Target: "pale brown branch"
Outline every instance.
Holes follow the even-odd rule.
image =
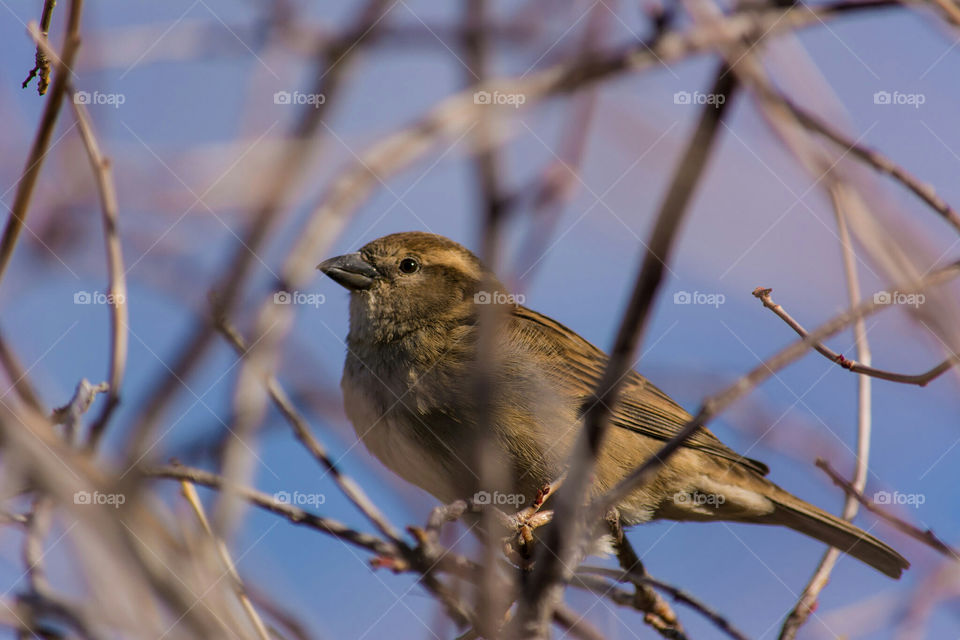
[[[29,407],[38,414],[45,415],[47,411],[33,387],[19,359],[10,346],[2,332],[0,332],[0,363],[10,381],[12,388],[20,399]]]
[[[814,331],[790,345],[757,366],[728,387],[704,400],[696,414],[657,452],[604,495],[594,500],[594,513],[600,517],[640,486],[649,481],[666,463],[673,454],[697,431],[734,402],[751,391],[760,383],[807,353],[816,343],[837,333],[859,319],[887,306],[873,301],[864,301],[833,317]],[[943,283],[955,277],[960,271],[960,260],[931,273],[918,281],[900,286],[898,290],[907,293],[915,293]]]
[[[183,495],[193,510],[195,515],[216,549],[222,565],[232,581],[235,593],[243,609],[261,640],[271,640],[271,636],[248,596],[246,588],[242,580],[224,541],[216,536],[212,529],[201,501],[194,486],[189,481],[183,480],[181,484]]]
[[[51,420],[56,424],[64,424],[71,439],[79,436],[79,429],[81,417],[90,407],[98,394],[108,391],[109,385],[105,381],[94,386],[87,379],[82,379],[77,385],[73,396],[67,404],[52,411]]]
[[[929,183],[924,183],[906,169],[878,151],[861,144],[813,112],[806,110],[777,89],[760,74],[744,74],[749,76],[751,87],[759,92],[765,99],[769,99],[786,107],[800,125],[822,136],[882,174],[890,176],[918,197],[957,231],[960,232],[960,214],[943,199]]]
[[[261,372],[264,384],[271,399],[293,430],[294,434],[304,447],[331,475],[338,486],[345,495],[384,535],[395,543],[399,543],[401,539],[400,533],[353,479],[343,473],[322,444],[313,434],[306,420],[297,410],[274,374]],[[240,333],[223,318],[217,318],[217,325],[222,334],[240,357],[244,357],[248,351],[246,342]]]
[[[785,620],[781,629],[780,640],[792,640],[814,610],[820,593],[826,586],[841,552],[835,546],[826,550],[817,568],[798,599],[796,604]],[[858,418],[856,467],[851,487],[862,493],[867,483],[872,426],[871,387],[872,381],[870,376],[859,376],[858,381]],[[847,223],[842,186],[834,184],[830,190],[840,242],[847,285],[849,305],[854,305],[861,299],[861,290],[854,251]],[[858,318],[853,326],[858,357],[865,367],[870,365],[871,355],[864,318]],[[852,496],[846,495],[842,517],[851,522],[858,512],[858,501]]]
[[[643,612],[637,605],[635,595],[616,587],[616,582],[646,585],[661,591],[675,600],[688,606],[708,619],[723,632],[736,640],[747,640],[747,636],[721,614],[681,589],[646,575],[635,575],[603,567],[584,565],[579,568],[570,584],[571,586],[587,590],[609,599],[618,605],[633,608]],[[613,579],[615,583],[611,583],[596,577],[598,575]]]
[[[660,208],[637,275],[629,303],[621,321],[617,336],[592,402],[583,416],[584,427],[571,455],[567,481],[562,491],[563,499],[557,506],[557,518],[565,525],[551,528],[544,543],[548,553],[542,553],[531,580],[532,587],[520,601],[516,622],[520,635],[545,638],[550,610],[562,596],[564,571],[578,563],[576,542],[585,533],[581,524],[581,508],[600,447],[608,426],[608,418],[633,359],[633,354],[644,333],[648,317],[672,253],[673,247],[690,200],[702,176],[717,137],[719,126],[737,89],[737,82],[724,65],[718,71],[710,92],[725,98],[719,105],[704,105],[697,125],[681,158]],[[592,524],[593,518],[588,518],[587,527]]]
[[[606,636],[601,633],[592,625],[584,619],[585,614],[580,614],[565,605],[561,604],[554,608],[553,619],[555,623],[566,631],[570,636],[584,640],[604,640]]]
[[[24,226],[30,203],[43,163],[46,157],[68,83],[70,70],[74,62],[80,43],[79,31],[83,0],[71,0],[67,21],[67,26],[62,48],[62,57],[56,61],[56,74],[33,141],[26,163],[19,179],[12,207],[0,241],[0,280],[2,280],[10,261],[19,236]]]
[[[255,254],[264,244],[280,215],[282,204],[302,179],[309,162],[316,132],[331,108],[352,62],[375,35],[387,6],[386,0],[368,0],[358,11],[356,17],[340,37],[320,48],[314,67],[315,82],[309,91],[314,94],[323,94],[326,99],[315,108],[311,105],[303,109],[293,128],[293,140],[275,164],[268,181],[269,191],[256,206],[252,219],[212,291],[221,316],[227,316],[238,300]],[[144,410],[132,431],[131,460],[138,460],[149,445],[148,439],[168,403],[182,388],[181,381],[185,380],[201,362],[215,334],[213,323],[202,323],[180,342],[182,346],[172,360],[172,364],[162,370],[143,404]]]
[[[40,96],[45,95],[49,85],[51,67],[49,57],[42,47],[38,44],[35,56],[35,64],[28,74],[27,78],[23,82],[21,88],[27,88],[30,82],[34,77],[38,77],[38,82],[37,89]],[[56,0],[44,0],[44,4],[41,16],[40,25],[40,32],[44,41],[47,39],[49,32],[53,11],[56,5]]]
[[[378,554],[393,557],[399,554],[398,548],[393,544],[374,536],[357,531],[335,520],[315,515],[297,507],[280,501],[269,495],[247,487],[228,485],[221,476],[199,469],[178,465],[147,467],[140,470],[147,477],[163,478],[189,482],[215,489],[231,491],[255,506],[283,517],[292,523],[314,529],[336,538]]]
[[[874,368],[843,356],[820,342],[816,341],[811,344],[812,348],[825,357],[843,368],[859,374],[900,383],[924,386],[953,367],[957,359],[956,357],[949,358],[928,371],[920,374],[902,374]],[[772,311],[792,328],[799,335],[805,339],[809,335],[802,325],[798,322],[778,304],[773,301],[771,296],[772,288],[757,287],[752,294],[762,302],[764,306]]]
[[[78,126],[96,181],[101,202],[103,231],[107,256],[107,265],[109,280],[109,304],[111,323],[111,333],[109,371],[109,390],[106,403],[90,430],[88,445],[95,448],[106,427],[110,417],[120,401],[120,391],[125,373],[128,347],[128,323],[127,290],[121,243],[118,227],[118,205],[110,160],[101,153],[86,106],[72,100]]]
[[[960,551],[946,544],[929,529],[923,530],[889,513],[880,507],[872,500],[868,498],[855,488],[837,472],[823,459],[816,460],[816,466],[824,471],[836,485],[842,488],[844,492],[853,497],[867,510],[875,514],[898,530],[915,539],[929,546],[952,560],[960,561]]]

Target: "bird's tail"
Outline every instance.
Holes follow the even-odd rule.
[[[774,512],[762,518],[763,523],[782,525],[814,538],[856,558],[891,577],[897,579],[901,576],[902,571],[910,566],[909,562],[888,545],[866,532],[850,523],[799,499],[777,487],[778,490],[765,495],[775,506]]]

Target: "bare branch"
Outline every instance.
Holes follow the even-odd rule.
[[[845,493],[853,497],[865,508],[890,524],[896,529],[936,550],[951,559],[960,561],[960,552],[945,543],[930,530],[922,530],[891,514],[866,497],[832,468],[826,460],[818,459],[815,465],[824,471],[836,485],[843,489]]]
[[[44,96],[49,86],[50,72],[51,68],[49,59],[46,53],[40,45],[38,45],[35,56],[35,65],[30,71],[27,77],[23,82],[21,87],[25,89],[33,78],[38,76],[38,82],[37,89],[40,96]],[[51,21],[54,9],[56,5],[56,0],[44,0],[44,4],[41,16],[40,25],[40,31],[45,42],[48,35]]]
[[[957,358],[949,358],[929,371],[919,374],[901,374],[878,369],[845,357],[820,342],[813,342],[811,347],[825,357],[845,369],[863,375],[900,383],[924,386],[953,367]],[[792,328],[801,337],[806,338],[809,334],[791,315],[771,299],[772,288],[757,287],[752,294],[762,302],[764,306],[772,311]]]
[[[18,237],[24,226],[31,198],[44,161],[47,155],[51,138],[58,118],[61,105],[65,95],[70,73],[80,44],[79,31],[83,0],[71,0],[67,21],[67,26],[62,48],[62,57],[56,61],[56,75],[26,162],[19,181],[10,214],[0,239],[0,280],[2,280],[13,253]]]
[[[181,481],[181,488],[184,496],[190,505],[202,527],[215,547],[224,569],[229,575],[240,603],[261,640],[272,640],[269,633],[247,594],[246,588],[237,570],[224,541],[216,537],[212,529],[201,501],[194,486],[189,481]]]
[[[781,629],[780,640],[792,640],[813,611],[820,593],[825,587],[840,555],[840,550],[831,546],[824,554],[818,566],[795,605],[787,617]],[[858,409],[857,462],[852,485],[859,492],[863,492],[867,481],[872,428],[871,381],[870,376],[860,376],[858,380]],[[839,235],[848,292],[849,304],[855,305],[861,298],[861,290],[854,251],[846,219],[843,191],[838,184],[830,189]],[[861,317],[853,325],[858,358],[867,366],[872,362],[865,321]],[[858,512],[858,503],[853,496],[847,495],[843,509],[843,518],[851,522]]]
[[[736,400],[753,390],[758,384],[789,364],[800,358],[818,342],[833,335],[854,322],[886,306],[873,301],[865,301],[837,315],[803,338],[785,348],[753,369],[730,386],[706,399],[692,419],[669,441],[645,463],[633,471],[603,496],[595,500],[593,508],[597,514],[603,514],[652,477],[688,438]],[[915,293],[938,285],[955,277],[960,271],[960,262],[955,262],[897,290],[907,293]]]
[[[726,98],[717,105],[705,105],[659,210],[630,299],[593,402],[583,416],[584,427],[571,455],[568,480],[561,491],[566,500],[561,500],[557,508],[557,517],[565,526],[552,528],[531,581],[531,587],[519,604],[516,625],[524,637],[546,637],[549,612],[562,596],[563,573],[578,564],[577,544],[584,531],[580,525],[581,507],[606,430],[611,407],[615,405],[620,388],[631,367],[634,352],[643,335],[649,315],[689,202],[700,180],[713,147],[718,129],[737,87],[734,77],[723,66],[717,73],[711,93]]]
[[[282,502],[271,496],[251,488],[229,485],[221,476],[199,469],[176,465],[170,466],[146,467],[140,471],[147,477],[164,478],[190,482],[215,489],[231,491],[255,506],[282,516],[294,524],[305,526],[322,532],[378,554],[393,557],[398,556],[399,550],[394,544],[386,542],[374,536],[356,531],[335,520],[317,516],[295,506]]]
[[[633,594],[623,590],[616,589],[615,585],[594,577],[598,574],[622,583],[644,584],[664,592],[676,601],[687,605],[707,618],[723,632],[736,640],[746,640],[748,636],[739,630],[721,614],[684,591],[647,575],[635,575],[602,567],[584,565],[577,569],[575,577],[571,582],[571,586],[591,591],[622,606],[637,608],[637,602]]]
[[[110,160],[101,153],[86,107],[76,100],[72,100],[79,130],[97,183],[102,209],[102,215],[109,279],[109,305],[111,317],[111,345],[109,371],[109,391],[106,404],[90,430],[88,446],[95,448],[114,410],[120,401],[120,392],[125,372],[128,344],[128,322],[127,289],[118,224],[118,207]],[[72,89],[67,90],[73,95]]]
[[[295,436],[307,450],[331,475],[343,493],[387,538],[398,544],[401,542],[401,535],[359,485],[341,471],[324,446],[313,434],[307,422],[297,410],[281,385],[273,374],[261,372],[262,378],[271,399],[292,428]],[[248,351],[245,341],[238,331],[223,318],[219,318],[217,322],[221,332],[240,357],[244,357]]]

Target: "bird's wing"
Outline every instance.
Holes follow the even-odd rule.
[[[582,398],[582,412],[596,399],[595,393],[607,362],[606,354],[568,328],[548,317],[522,306],[516,306],[512,312],[513,329],[526,348],[536,351],[545,362],[549,362],[554,373],[571,391]],[[636,372],[631,370],[611,415],[611,422],[614,426],[663,441],[671,439],[693,417],[666,394]],[[764,463],[742,456],[727,446],[706,428],[702,428],[684,442],[684,446],[732,461],[763,475],[770,471]]]

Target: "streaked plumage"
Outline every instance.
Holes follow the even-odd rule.
[[[489,421],[493,433],[481,433],[475,390],[479,309],[475,297],[484,286],[503,293],[503,288],[471,252],[444,237],[418,232],[390,235],[371,242],[356,253],[328,260],[318,267],[351,291],[348,349],[342,382],[346,411],[364,445],[392,471],[447,503],[484,489],[479,480],[478,443],[487,435],[495,442],[496,467],[507,477],[506,489],[532,499],[539,488],[561,475],[585,408],[591,401],[607,359],[603,352],[560,323],[520,305],[506,305],[495,341],[496,385]],[[618,506],[627,525],[662,518],[681,520],[724,520],[784,525],[830,544],[895,578],[910,564],[887,545],[859,529],[793,496],[766,479],[767,466],[739,455],[704,428],[683,446],[656,477]],[[638,373],[631,372],[612,412],[612,425],[598,458],[595,491],[605,491],[651,455],[691,417],[687,412]]]

